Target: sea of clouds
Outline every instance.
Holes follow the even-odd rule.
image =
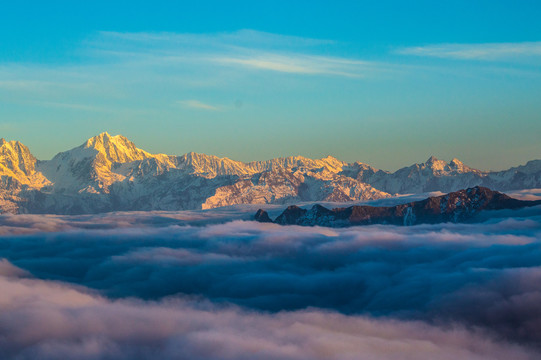
[[[248,221],[254,210],[251,206],[196,212],[119,213],[103,215],[72,216],[0,215],[0,359],[324,359],[538,359],[541,352],[541,207],[488,213],[481,223],[425,225],[402,227],[380,225],[337,229],[318,227],[281,226]]]

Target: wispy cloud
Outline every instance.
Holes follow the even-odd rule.
[[[206,110],[213,111],[219,111],[223,110],[219,107],[214,106],[197,100],[186,100],[178,101],[177,104],[182,105],[180,106],[196,109]]]
[[[249,56],[233,57],[223,57],[214,59],[217,63],[225,64],[238,65],[254,69],[275,71],[277,72],[301,74],[308,75],[330,75],[352,77],[362,77],[368,68],[375,67],[373,63],[355,60],[333,57],[313,56],[301,54],[284,54],[262,53]]]
[[[2,102],[53,108],[63,111],[125,111],[134,107],[129,103],[133,97],[151,99],[154,95],[148,90],[154,88],[167,89],[166,98],[159,99],[169,104],[173,103],[188,108],[212,111],[224,111],[223,107],[212,104],[232,101],[228,98],[232,88],[243,91],[254,83],[251,77],[255,72],[263,76],[296,76],[300,81],[325,77],[355,79],[371,76],[394,69],[390,65],[377,62],[370,62],[348,57],[328,55],[336,44],[330,40],[299,37],[248,30],[208,34],[180,33],[145,33],[99,32],[81,43],[75,53],[83,60],[75,63],[51,65],[0,63],[0,96]],[[190,98],[193,89],[227,89],[227,93],[206,102]]]
[[[173,44],[179,45],[184,44],[203,46],[232,47],[230,46],[267,48],[276,47],[307,48],[335,44],[332,40],[293,36],[287,35],[270,33],[248,29],[244,29],[232,32],[208,33],[202,34],[194,33],[148,32],[139,32],[135,33],[123,32],[115,32],[103,31],[99,32],[97,37],[90,39],[87,43],[91,45],[100,47],[109,43],[121,43],[125,46],[144,43],[154,46],[169,46]]]
[[[408,47],[397,50],[399,54],[420,56],[468,60],[481,60],[490,61],[534,57],[541,57],[541,42],[520,42],[518,43],[491,43],[469,44],[440,44],[412,47]]]
[[[158,65],[171,65],[177,63],[194,63],[200,66],[206,64],[210,67],[218,65],[230,67],[233,65],[240,69],[272,71],[289,74],[312,75],[325,75],[347,77],[361,77],[380,68],[389,67],[376,62],[370,62],[352,58],[321,55],[321,46],[333,45],[332,41],[273,34],[249,30],[243,30],[233,33],[199,34],[147,33],[131,33],[101,32],[98,37],[89,42],[90,48],[101,56],[109,56],[119,59],[139,59]]]

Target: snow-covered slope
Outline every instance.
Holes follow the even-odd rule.
[[[362,168],[357,174],[357,179],[370,184],[375,187],[384,191],[394,194],[398,193],[403,194],[435,191],[450,192],[482,184],[484,179],[488,173],[468,167],[456,158],[449,163],[431,156],[426,162],[402,168],[393,173],[382,171],[375,171],[371,168],[367,169]]]
[[[512,168],[508,170],[496,172],[481,171],[467,166],[455,158],[448,163],[431,156],[426,162],[402,168],[393,173],[375,169],[365,164],[355,163],[345,169],[349,175],[378,189],[391,194],[411,194],[434,191],[449,192],[476,186],[482,186],[497,190],[507,190],[531,188],[537,188],[541,186],[541,160],[533,160],[524,165]]]
[[[50,184],[48,180],[39,172],[35,170],[37,161],[26,146],[17,141],[6,141],[3,137],[0,141],[0,210],[3,212],[10,212],[14,213],[19,212],[20,204],[27,200],[19,194],[30,189],[40,189]]]
[[[511,168],[507,170],[491,173],[489,175],[484,183],[484,186],[498,188],[502,190],[511,190],[520,189],[537,188],[541,187],[541,160],[533,160],[521,166]]]
[[[86,192],[95,193],[109,193],[109,187],[114,183],[125,180],[127,173],[132,169],[124,164],[133,164],[154,157],[154,156],[138,148],[126,138],[120,135],[112,136],[105,132],[90,139],[80,146],[65,152],[58,153],[52,160],[38,163],[38,168],[53,184],[56,191]]]
[[[3,137],[0,141],[0,188],[8,190],[17,189],[25,185],[32,188],[40,188],[48,183],[44,176],[35,169],[37,161],[26,146],[17,141],[13,141],[7,142]]]
[[[470,168],[454,158],[450,163],[432,157],[422,164],[415,164],[392,173],[377,169],[360,162],[349,164],[330,156],[320,159],[312,159],[296,156],[246,163],[193,152],[180,156],[150,153],[136,147],[134,143],[120,135],[113,136],[103,133],[88,140],[78,147],[58,154],[50,161],[38,161],[22,143],[0,139],[0,210],[23,213],[91,213],[124,210],[164,210],[205,209],[238,204],[293,203],[305,201],[345,202],[386,198],[392,194],[416,193],[432,191],[448,192],[478,185],[487,186],[499,190],[541,186],[541,161],[532,161],[525,165],[499,172],[485,172]]]

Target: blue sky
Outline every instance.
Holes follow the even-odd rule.
[[[389,170],[424,160],[433,154],[448,161],[456,156],[469,165],[483,169],[501,169],[541,157],[541,21],[541,5],[536,1],[393,1],[203,2],[96,1],[86,4],[64,1],[22,1],[3,4],[0,19],[0,136],[24,142],[39,159],[48,159],[58,152],[79,145],[87,138],[103,131],[123,134],[147,151],[174,154],[196,151],[246,161],[298,154],[313,157],[332,155],[347,161],[361,161]]]

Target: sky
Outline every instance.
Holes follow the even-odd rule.
[[[25,143],[38,159],[50,159],[57,153],[82,144],[87,139],[104,131],[129,137],[139,147],[153,153],[182,154],[192,151],[247,161],[294,155],[316,158],[332,155],[346,161],[361,161],[389,171],[425,160],[432,155],[445,160],[457,157],[470,166],[485,170],[499,170],[541,158],[541,21],[541,6],[538,1],[357,1],[197,1],[107,1],[77,2],[52,0],[5,2],[0,15],[0,137]]]

